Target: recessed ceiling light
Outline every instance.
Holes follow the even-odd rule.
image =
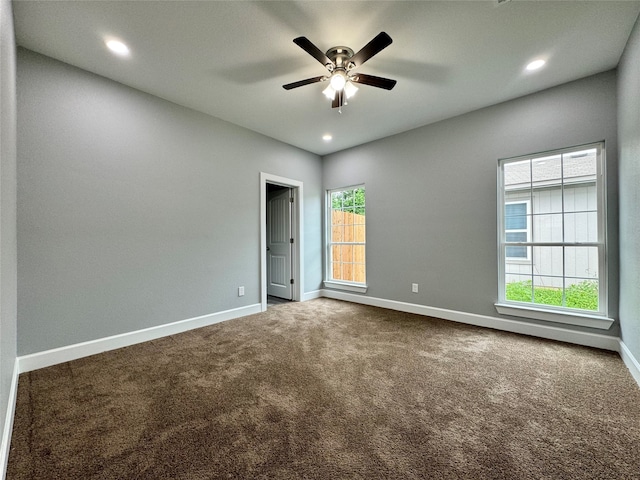
[[[324,134],[322,138],[324,141],[328,141],[332,140],[332,135],[328,134]]]
[[[543,67],[546,63],[546,61],[542,59],[538,59],[529,63],[526,67],[527,72],[528,71],[534,71],[539,69]]]
[[[130,53],[129,49],[126,44],[118,40],[112,40],[114,39],[105,41],[106,46],[114,53],[121,56],[126,56]]]

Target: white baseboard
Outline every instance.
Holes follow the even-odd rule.
[[[621,339],[619,342],[620,349],[618,350],[623,361],[629,370],[636,383],[640,386],[640,363],[634,356],[623,341]]]
[[[619,338],[610,336],[512,320],[390,300],[325,289],[305,293],[303,301],[324,297],[439,318],[456,322],[544,338],[619,352],[623,360],[640,386],[640,366],[629,350]],[[261,304],[248,306],[193,318],[155,327],[117,335],[23,356],[17,358],[18,374],[38,369],[115,349],[120,348],[236,318],[261,312]]]
[[[15,410],[16,406],[19,370],[19,366],[17,358],[15,359],[12,380],[8,398],[8,402],[6,408],[6,416],[0,444],[0,479],[4,480],[6,476],[6,471],[8,462],[11,440]]]
[[[372,297],[365,296],[332,290],[324,289],[321,296],[357,303],[385,308],[405,312],[434,317],[467,324],[538,337],[619,352],[619,338],[605,335],[571,330],[553,326],[535,324],[514,320],[469,313]]]
[[[321,290],[315,290],[317,291],[307,292],[303,293],[303,297],[302,301],[307,301],[319,298],[323,296],[323,291]]]
[[[183,320],[163,325],[94,340],[18,357],[19,373],[27,372],[108,351],[148,341],[229,320],[261,312],[261,304],[256,304]]]

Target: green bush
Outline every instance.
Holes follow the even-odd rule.
[[[532,292],[531,281],[525,281],[521,282],[516,282],[510,283],[506,285],[506,298],[507,300],[523,302],[532,302]]]
[[[562,289],[539,287],[534,287],[534,303],[541,304],[557,306],[562,306]]]
[[[532,285],[531,280],[522,282],[514,282],[506,285],[506,296],[507,300],[557,306],[562,306],[562,289],[545,287],[536,287],[532,290]],[[583,281],[583,282],[569,286],[565,292],[565,297],[566,307],[593,311],[598,310],[598,285],[596,281],[588,280]],[[534,300],[532,300],[532,291],[533,290]]]
[[[598,310],[598,285],[596,281],[584,281],[580,283],[572,285],[566,290],[566,297],[567,307],[596,311]]]

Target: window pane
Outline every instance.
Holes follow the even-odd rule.
[[[539,304],[550,305],[559,307],[563,306],[563,278],[539,276],[537,275],[533,277],[534,291],[534,303]]]
[[[598,247],[565,247],[565,275],[568,277],[598,279]]]
[[[333,192],[331,195],[331,203],[332,209],[338,209],[338,210],[342,208],[342,204],[343,192]]]
[[[574,308],[586,310],[597,311],[599,310],[599,302],[598,281],[591,279],[567,279],[565,296],[566,298],[566,306],[569,308]]]
[[[557,184],[561,183],[562,175],[562,159],[561,155],[551,155],[544,157],[539,157],[532,160],[531,168],[532,172],[532,183]]]
[[[365,265],[363,264],[355,264],[354,267],[354,280],[355,282],[364,283],[366,279],[365,270]]]
[[[562,198],[563,193],[561,184],[557,184],[549,188],[534,188],[532,195],[532,213],[537,214],[560,213],[562,212]]]
[[[595,176],[597,173],[597,149],[595,148],[565,153],[563,156],[563,173],[566,183],[573,179],[582,179]]]
[[[330,241],[333,243],[338,242],[343,242],[344,236],[344,227],[342,226],[332,226],[331,231],[331,237]]]
[[[353,242],[354,240],[354,226],[351,224],[349,224],[344,226],[344,234],[343,241],[346,242]]]
[[[508,242],[527,242],[529,237],[528,231],[527,202],[505,203],[505,240]],[[521,258],[526,259],[528,255],[528,250],[526,246],[506,246],[506,257],[513,258]]]
[[[344,219],[344,223],[345,225],[349,224],[353,224],[353,207],[345,207],[343,210]]]
[[[505,217],[505,230],[527,230],[527,219],[526,214],[522,216],[509,216]]]
[[[342,280],[350,282],[354,281],[353,263],[343,263],[342,266]]]
[[[554,283],[554,286],[562,286],[563,266],[563,247],[537,246],[533,248],[532,260],[534,272],[539,275],[552,277],[553,276],[561,278],[559,283]]]
[[[534,215],[532,221],[533,225],[532,230],[532,242],[562,242],[563,227],[562,222],[562,213],[556,214],[548,214]]]
[[[526,242],[527,240],[527,233],[525,232],[508,232],[504,235],[506,235],[506,241],[509,242]]]
[[[527,203],[512,203],[505,205],[505,230],[522,230],[527,228]]]
[[[506,257],[513,258],[522,258],[526,259],[528,255],[527,256],[527,251],[528,247],[524,246],[505,246]],[[511,240],[507,239],[507,241],[519,241],[517,240]],[[514,234],[507,234],[507,236],[512,235],[516,235]],[[526,232],[525,235],[526,237]]]
[[[572,212],[597,211],[597,194],[595,180],[595,176],[593,181],[585,184],[582,183],[578,185],[565,185],[563,196],[565,212]],[[571,179],[567,179],[569,182]]]
[[[522,188],[526,189],[530,189],[531,179],[530,160],[525,160],[521,161],[505,163],[503,172],[503,176],[505,189],[509,191]]]
[[[332,225],[343,225],[344,223],[344,216],[341,210],[332,210],[331,215],[331,221]]]
[[[534,214],[562,212],[562,197],[561,156],[554,156],[536,159],[532,161],[532,175],[533,201],[532,210]]]
[[[508,253],[506,251],[505,265],[506,279],[506,283],[514,281],[519,281],[517,277],[512,277],[513,275],[520,276],[524,275],[526,278],[531,279],[532,271],[532,265],[530,262],[522,261],[527,259],[513,258],[509,258]]]
[[[332,262],[331,269],[331,278],[335,280],[342,280],[342,274],[341,263],[337,262]]]
[[[366,234],[365,225],[355,225],[354,230],[354,241],[364,243],[366,240]]]
[[[351,245],[342,245],[338,248],[340,248],[341,254],[341,260],[343,263],[346,262],[353,262],[353,248],[355,248]]]
[[[506,256],[510,258],[527,258],[527,247],[523,246],[507,246],[506,249]]]
[[[532,285],[531,276],[519,275],[509,275],[505,285],[506,289],[505,296],[507,300],[522,302],[532,302]]]
[[[597,212],[585,212],[583,213],[568,213],[564,215],[565,242],[597,242],[598,237],[597,224]]]
[[[341,260],[341,253],[340,246],[336,245],[332,245],[334,246],[331,246],[331,261],[334,262],[340,262]]]

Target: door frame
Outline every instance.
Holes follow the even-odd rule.
[[[267,257],[266,252],[267,226],[266,221],[267,199],[267,184],[274,184],[290,188],[294,199],[294,203],[292,211],[292,232],[294,240],[292,252],[292,272],[294,280],[292,295],[292,301],[302,301],[304,289],[304,259],[303,254],[304,250],[303,219],[303,182],[296,180],[260,171],[260,244],[261,310],[267,311]]]

